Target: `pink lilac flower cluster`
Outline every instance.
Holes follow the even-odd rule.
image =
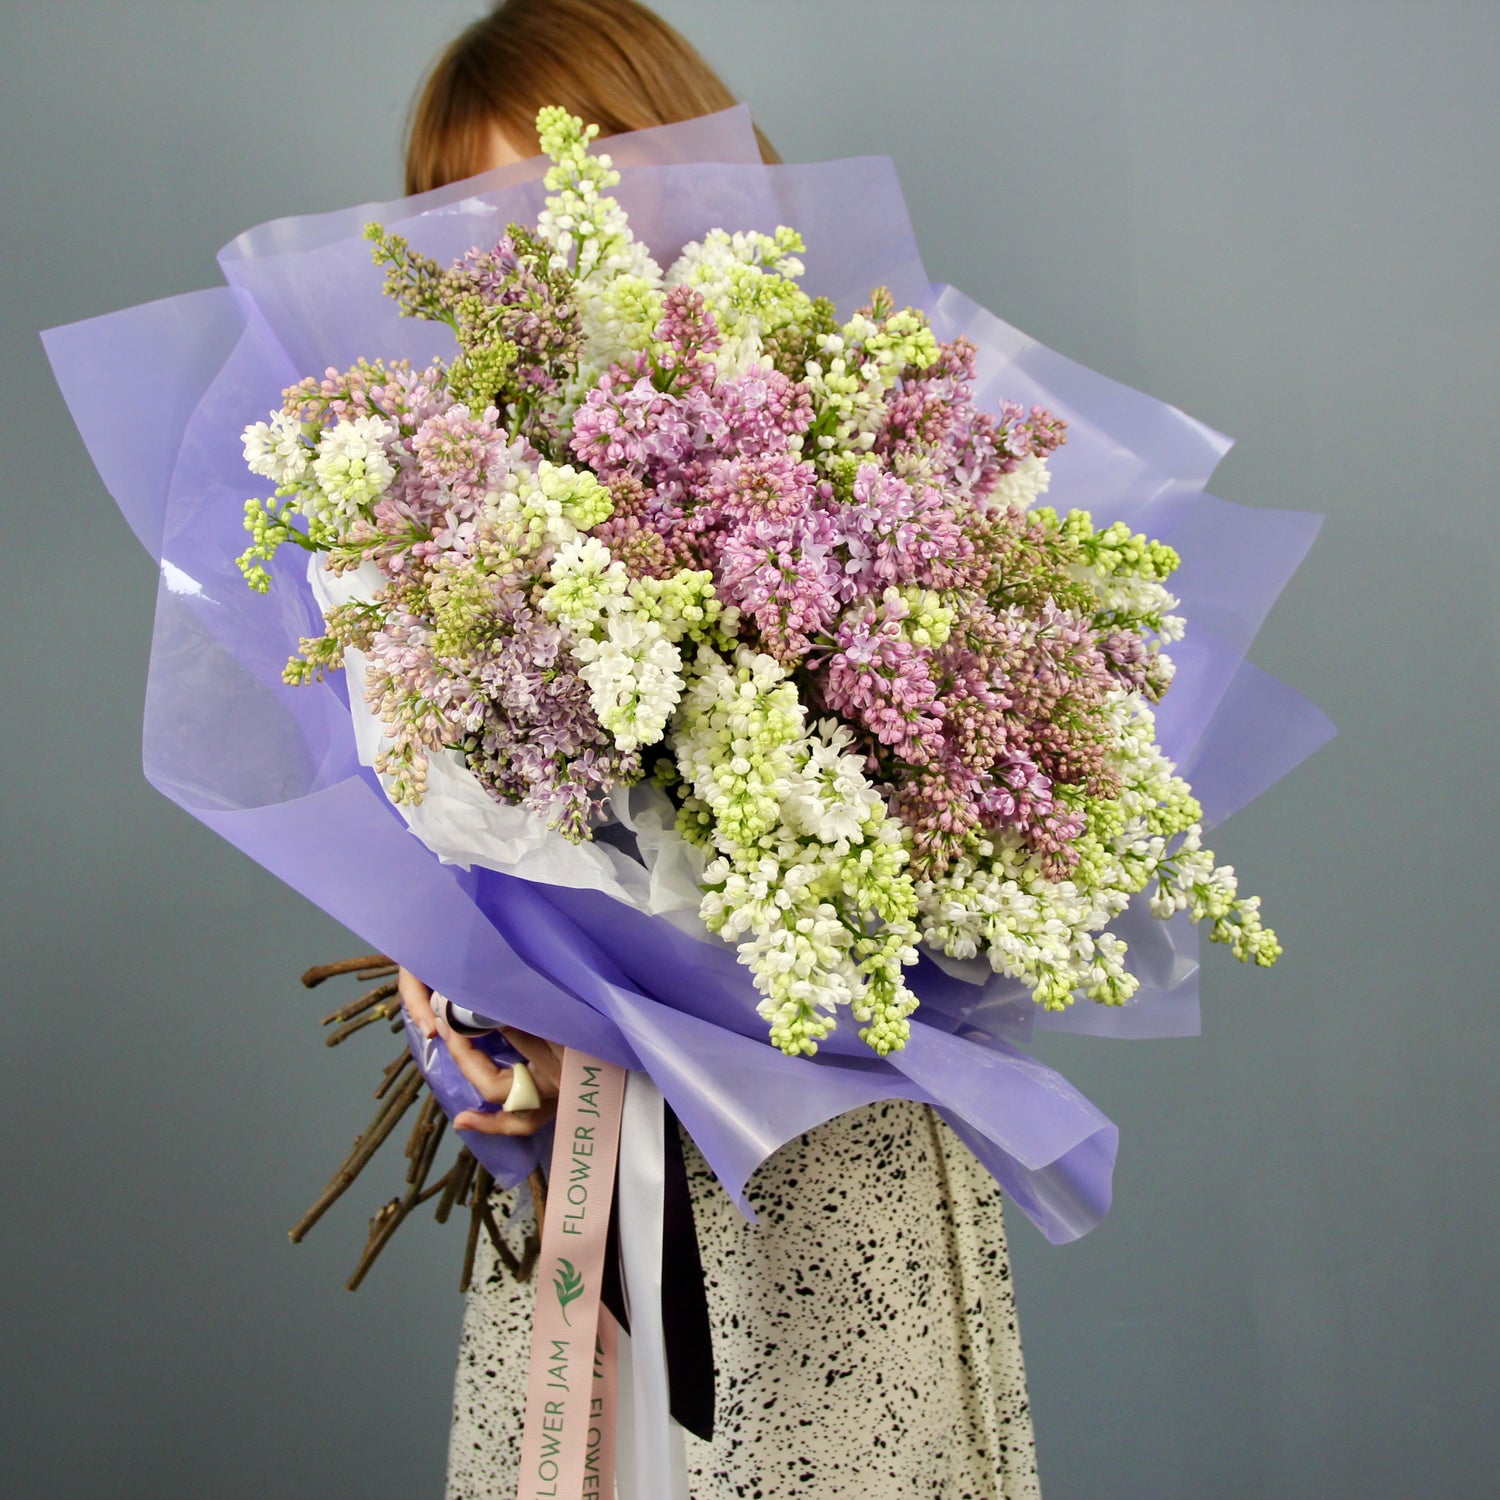
[[[385,449],[395,473],[382,494],[327,546],[334,571],[374,562],[384,577],[380,601],[334,616],[327,642],[304,641],[312,667],[334,666],[337,647],[357,647],[366,655],[365,696],[384,721],[390,741],[377,766],[393,775],[398,800],[418,800],[425,785],[426,759],[454,746],[496,801],[523,803],[573,838],[585,836],[613,786],[640,776],[640,756],[618,750],[596,716],[563,632],[539,607],[546,558],[508,557],[485,517],[485,504],[514,474],[531,475],[541,457],[524,437],[512,437],[493,404],[476,416],[451,397],[445,369],[362,363],[343,373],[330,369],[321,381],[309,378],[286,391],[285,416],[312,429],[374,416],[393,428]]]
[[[627,565],[655,572],[669,566],[709,570],[722,602],[738,607],[743,639],[795,670],[809,705],[848,724],[892,807],[912,830],[917,868],[940,872],[975,830],[1012,828],[1061,875],[1084,815],[1054,794],[1061,782],[1098,797],[1116,790],[1100,762],[1111,735],[1100,708],[1111,689],[1137,681],[1146,647],[1129,631],[1102,647],[1090,615],[1047,603],[1037,612],[1026,585],[1036,572],[1020,554],[1053,537],[995,495],[1001,479],[1030,457],[1046,458],[1064,439],[1064,424],[1048,412],[1005,403],[994,416],[973,405],[974,349],[961,340],[942,346],[929,365],[904,369],[866,450],[820,463],[807,455],[816,409],[807,386],[774,369],[726,377],[715,372],[715,322],[695,290],[680,286],[668,294],[655,355],[612,366],[573,417],[572,453],[628,500],[597,533],[611,545],[643,533],[660,538],[660,548],[624,550]],[[912,591],[936,594],[957,617],[941,641],[910,628]]]

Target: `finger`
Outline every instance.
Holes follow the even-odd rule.
[[[398,971],[398,992],[407,1013],[423,1037],[432,1037],[436,1031],[436,1019],[430,1002],[431,990],[409,971],[401,967]]]
[[[522,1054],[531,1070],[539,1091],[544,1096],[555,1096],[560,1092],[561,1072],[561,1050],[548,1041],[512,1027],[502,1027],[501,1032],[505,1039]]]
[[[513,1077],[512,1068],[499,1066],[468,1038],[455,1031],[440,1018],[435,1021],[437,1030],[454,1061],[464,1076],[488,1103],[503,1104],[508,1095]]]
[[[539,1109],[514,1113],[495,1112],[491,1113],[469,1110],[461,1111],[453,1121],[455,1128],[491,1135],[528,1136],[536,1133],[556,1115],[557,1099],[544,1099]]]

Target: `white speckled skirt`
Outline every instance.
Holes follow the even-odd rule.
[[[716,1369],[716,1422],[711,1443],[687,1436],[693,1500],[915,1500],[1034,1500],[1039,1495],[1029,1405],[997,1185],[929,1107],[898,1100],[852,1111],[787,1144],[755,1173],[749,1193],[762,1223],[753,1226],[733,1207],[690,1140],[683,1143],[705,1273]],[[448,1469],[447,1500],[510,1500],[515,1491],[534,1281],[517,1284],[484,1242],[462,1328]],[[529,1194],[496,1194],[496,1208],[517,1250],[532,1222]]]

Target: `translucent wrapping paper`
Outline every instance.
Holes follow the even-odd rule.
[[[563,877],[545,849],[506,868],[443,861],[410,832],[362,758],[343,674],[310,688],[285,686],[280,672],[300,637],[320,632],[319,607],[301,561],[281,555],[270,594],[252,594],[237,570],[244,501],[256,483],[244,467],[239,434],[301,376],[369,356],[425,362],[454,350],[447,327],[397,317],[360,230],[374,218],[441,261],[495,241],[511,220],[534,221],[544,195],[540,157],[417,198],[266,224],[239,237],[219,257],[226,284],[49,331],[44,337],[57,377],[103,480],[161,571],[145,716],[144,771],[161,791],[365,939],[474,1012],[651,1075],[740,1207],[751,1172],[783,1142],[852,1107],[896,1096],[932,1103],[1049,1239],[1062,1243],[1089,1231],[1107,1212],[1118,1131],[1077,1089],[1020,1050],[1034,1025],[1127,1039],[1196,1033],[1198,933],[1182,914],[1165,923],[1150,918],[1143,895],[1112,928],[1128,941],[1141,990],[1118,1009],[1080,1000],[1064,1013],[1039,1013],[1021,984],[969,965],[921,961],[912,984],[922,999],[906,1049],[879,1060],[844,1026],[811,1059],[787,1057],[766,1043],[749,973],[690,917],[586,877]],[[1066,360],[924,273],[892,164],[884,159],[762,166],[746,112],[740,110],[610,140],[632,226],[661,261],[710,229],[798,229],[807,241],[805,288],[849,313],[879,284],[927,312],[940,340],[962,335],[978,346],[979,398],[1042,404],[1069,422],[1068,443],[1053,456],[1049,504],[1083,507],[1171,544],[1184,560],[1172,582],[1188,632],[1171,650],[1177,677],[1157,710],[1158,737],[1215,824],[1246,804],[1333,735],[1318,708],[1245,660],[1257,628],[1316,537],[1320,516],[1230,504],[1203,490],[1228,441],[1176,409]],[[531,1170],[544,1143],[465,1133],[467,1143],[504,1184]],[[448,1112],[480,1103],[442,1050],[410,1040]],[[647,796],[618,806],[645,844],[662,818]],[[598,870],[632,880],[626,855],[593,851]]]

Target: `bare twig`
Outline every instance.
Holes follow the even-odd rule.
[[[532,1234],[527,1237],[522,1256],[516,1270],[517,1279],[524,1282],[529,1279],[539,1259],[541,1244],[539,1235]]]
[[[407,1068],[415,1066],[415,1060],[409,1050],[403,1047],[402,1051],[384,1070],[382,1081],[373,1094],[376,1099],[381,1099]]]
[[[383,1101],[380,1109],[364,1134],[357,1138],[353,1149],[318,1199],[288,1235],[293,1243],[299,1242],[335,1201],[348,1188],[419,1094],[426,1080],[418,1073],[405,1078],[400,1086]]]
[[[355,1292],[405,1216],[407,1209],[402,1200],[393,1199],[376,1212],[370,1223],[370,1235],[359,1262],[346,1285],[346,1290]]]
[[[481,1205],[486,1203],[493,1179],[488,1171],[481,1166],[476,1173],[471,1204],[471,1214],[459,1289],[461,1293],[466,1293],[471,1285],[480,1229],[482,1224],[482,1214]]]
[[[327,1026],[335,1022],[345,1022],[360,1014],[379,1002],[387,999],[397,993],[397,984],[386,982],[372,988],[354,1000],[325,1016],[320,1024]]]
[[[407,1153],[410,1163],[407,1174],[407,1184],[420,1186],[429,1173],[442,1135],[447,1125],[447,1120],[436,1098],[429,1093],[425,1101],[407,1146]]]
[[[417,1205],[424,1203],[441,1193],[446,1193],[452,1178],[457,1169],[456,1161],[446,1174],[424,1188],[416,1200]]]
[[[311,967],[300,978],[304,986],[312,988],[330,978],[354,972],[360,979],[382,977],[396,971],[396,965],[383,954],[369,954]]]
[[[519,1263],[506,1242],[494,1216],[488,1194],[486,1194],[480,1205],[481,1218],[487,1234],[498,1257],[514,1275],[519,1271]]]
[[[412,1157],[412,1167],[408,1175],[409,1187],[405,1199],[393,1199],[381,1208],[371,1221],[369,1238],[354,1273],[346,1284],[346,1290],[356,1290],[407,1215],[431,1194],[424,1192],[425,1183],[447,1122],[435,1099],[428,1095],[408,1143],[408,1152]]]
[[[378,1209],[370,1221],[367,1243],[355,1270],[346,1284],[346,1290],[356,1290],[404,1216],[402,1200],[393,1198]]]
[[[532,1197],[538,1237],[543,1233],[547,1198],[547,1186],[546,1179],[539,1166],[527,1178]]]
[[[373,1023],[399,1016],[401,1011],[401,1001],[392,996],[329,1034],[325,1039],[325,1045],[329,1047],[337,1046],[363,1028]],[[394,1029],[399,1029],[401,1023],[398,1018]]]
[[[455,1204],[464,1201],[478,1161],[468,1149],[464,1146],[455,1163],[446,1188],[435,1214],[436,1222],[446,1223]]]
[[[540,1252],[540,1234],[528,1234],[519,1259],[510,1248],[493,1213],[490,1191],[486,1191],[478,1204],[480,1217],[498,1258],[518,1281],[528,1280]],[[493,1189],[493,1179],[490,1185]]]

